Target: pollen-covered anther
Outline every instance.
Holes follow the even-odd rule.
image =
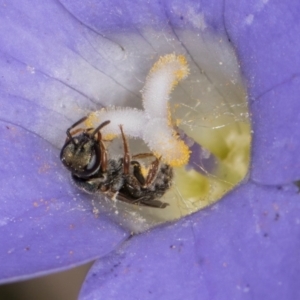
[[[119,125],[123,125],[123,129],[127,137],[140,138],[142,135],[142,130],[145,123],[146,117],[144,111],[132,108],[112,107],[108,107],[91,113],[85,122],[86,127],[96,128],[100,123],[108,120],[111,122],[101,130],[102,135],[104,140],[110,140],[121,134]]]
[[[176,85],[189,74],[189,68],[186,59],[183,55],[168,54],[159,58],[150,71],[148,76],[144,87],[142,91],[143,99],[143,104],[145,111],[150,117],[167,118],[168,116],[168,107],[169,95]]]
[[[190,155],[190,151],[187,145],[183,141],[178,138],[178,136],[174,130],[167,125],[167,120],[161,118],[157,118],[148,122],[145,128],[143,138],[148,145],[150,149],[157,157],[161,157],[162,161],[174,167],[182,166],[188,163]]]
[[[189,74],[189,70],[186,58],[182,55],[169,54],[161,57],[154,65],[150,71],[142,92],[143,100],[144,110],[140,110],[131,108],[111,107],[105,108],[91,113],[85,122],[86,128],[96,128],[101,122],[110,121],[101,131],[103,140],[111,140],[121,135],[120,126],[122,124],[125,135],[132,138],[141,138],[149,147],[152,152],[164,162],[172,166],[182,166],[188,163],[190,152],[186,144],[181,140],[173,128],[177,123],[172,118],[171,110],[169,102],[169,95],[174,87]]]

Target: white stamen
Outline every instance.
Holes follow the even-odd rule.
[[[143,99],[143,105],[146,113],[151,117],[167,118],[169,117],[168,108],[169,95],[179,81],[183,79],[188,75],[189,71],[187,63],[185,57],[182,55],[177,56],[174,54],[170,54],[161,57],[154,65],[150,71],[148,76],[146,80],[146,83],[142,91]]]
[[[143,140],[146,141],[149,147],[154,153],[156,156],[161,157],[162,161],[163,161],[173,166],[182,166],[188,162],[190,153],[189,149],[182,140],[179,139],[179,135],[169,126],[166,119],[162,118],[155,118],[148,122],[145,128],[143,136]]]
[[[109,107],[91,113],[88,118],[86,122],[86,127],[95,127],[99,125],[99,121],[103,122],[110,119],[110,123],[101,130],[104,139],[108,140],[120,135],[121,133],[119,126],[123,124],[126,135],[135,138],[141,138],[145,123],[147,123],[147,119],[145,115],[144,111],[132,108],[113,107]]]
[[[181,166],[187,164],[190,154],[188,146],[179,138],[179,136],[173,128],[169,106],[169,95],[179,81],[185,78],[189,72],[188,66],[185,57],[182,55],[169,54],[161,57],[154,65],[150,71],[144,87],[142,91],[144,111],[130,108],[111,107],[91,113],[86,122],[86,127],[97,127],[99,123],[110,119],[110,123],[101,130],[104,139],[108,140],[113,139],[121,134],[119,125],[123,125],[124,133],[130,137],[143,139],[153,153],[164,162],[173,166]]]

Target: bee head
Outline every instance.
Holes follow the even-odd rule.
[[[67,139],[67,140],[61,151],[60,158],[63,164],[72,174],[82,178],[92,176],[99,169],[101,162],[101,155],[100,146],[98,142],[93,135],[84,132],[78,136]]]

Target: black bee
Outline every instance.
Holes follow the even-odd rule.
[[[60,153],[60,158],[63,164],[71,173],[75,185],[84,191],[91,194],[100,193],[106,194],[110,199],[123,201],[128,203],[160,208],[164,208],[169,204],[158,201],[171,186],[173,177],[173,168],[167,164],[161,163],[158,157],[150,164],[146,179],[142,173],[139,160],[149,157],[154,157],[153,153],[143,153],[132,156],[130,154],[127,140],[123,131],[122,125],[120,125],[120,129],[123,143],[124,153],[123,157],[118,159],[108,159],[107,151],[103,142],[101,133],[101,129],[110,123],[110,121],[106,121],[102,123],[96,128],[90,128],[84,129],[80,128],[70,131],[88,118],[84,117],[72,125],[66,132],[67,136],[66,141]]]

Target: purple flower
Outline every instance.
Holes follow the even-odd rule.
[[[299,237],[300,231],[300,197],[294,183],[300,178],[299,140],[297,134],[300,123],[299,47],[300,5],[297,1],[246,1],[242,2],[206,1],[111,1],[13,1],[1,4],[0,67],[1,78],[0,123],[1,182],[0,233],[1,282],[8,282],[61,270],[98,258],[86,281],[81,294],[82,299],[240,299],[296,299],[300,297],[298,286],[300,267]],[[216,32],[224,34],[235,48],[247,83],[254,135],[250,178],[247,183],[235,189],[216,205],[178,222],[129,239],[129,232],[121,228],[100,212],[97,219],[91,212],[92,204],[69,184],[67,173],[61,166],[59,159],[59,148],[63,141],[65,128],[88,111],[117,100],[120,93],[126,91],[133,104],[138,101],[138,96],[129,89],[137,82],[130,77],[132,70],[122,70],[119,64],[128,54],[121,44],[129,33],[139,38],[130,42],[136,60],[132,67],[139,69],[141,51],[155,53],[150,37],[143,36],[144,28],[172,31],[175,38],[178,30],[184,28],[200,32],[204,25]],[[194,24],[189,18],[195,15],[202,16],[205,22]],[[100,94],[99,82],[106,86],[105,94]]]

